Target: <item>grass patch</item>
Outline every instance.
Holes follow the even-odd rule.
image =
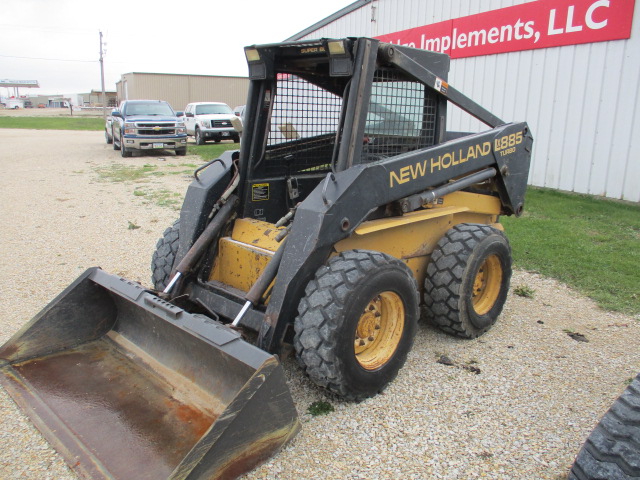
[[[197,155],[201,157],[203,161],[208,161],[220,157],[222,153],[228,150],[236,150],[240,148],[240,145],[237,143],[220,143],[218,144],[192,145],[188,145],[188,149],[187,153],[193,155]]]
[[[182,204],[183,199],[183,195],[179,193],[172,192],[165,189],[160,189],[162,190],[153,191],[150,195],[146,196],[154,203],[160,206],[165,207],[169,207],[178,210]]]
[[[73,130],[96,131],[101,131],[105,129],[105,123],[102,118],[80,117],[8,117],[0,117],[0,128],[34,129],[43,130]]]
[[[169,175],[177,175],[184,174],[184,170],[175,170],[184,166],[180,165],[161,165],[171,170],[163,170],[158,166],[150,164],[146,164],[139,166],[134,166],[119,164],[112,164],[110,165],[96,168],[99,178],[104,181],[119,182],[131,182],[140,184],[148,181],[151,177]],[[178,210],[182,204],[183,198],[183,194],[173,192],[166,189],[157,189],[152,187],[148,188],[144,186],[136,186],[132,192],[134,196],[139,197],[146,203],[152,203],[162,207],[166,207]],[[189,170],[189,175],[193,172]]]
[[[172,208],[178,210],[182,204],[183,198],[181,194],[165,189],[147,189],[140,187],[134,190],[133,195],[144,199],[144,203],[152,203],[162,207]]]
[[[138,181],[142,180],[150,175],[164,174],[162,172],[158,172],[158,166],[147,164],[138,167],[119,164],[113,164],[106,166],[97,168],[96,171],[101,179],[115,182]]]
[[[511,242],[516,267],[558,279],[595,300],[602,308],[636,315],[640,314],[640,205],[608,200],[585,195],[570,194],[547,189],[528,188],[526,199],[525,212],[521,218],[505,217],[501,218]]]

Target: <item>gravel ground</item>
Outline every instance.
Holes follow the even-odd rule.
[[[564,479],[583,440],[640,367],[640,322],[637,318],[601,311],[594,303],[554,280],[518,270],[511,286],[526,285],[536,291],[533,300],[511,294],[498,324],[479,340],[467,341],[452,338],[423,323],[405,368],[383,394],[358,404],[344,403],[307,382],[292,359],[284,361],[288,382],[303,423],[302,433],[276,457],[247,476],[251,479],[297,479],[302,478],[353,479]],[[1,344],[89,266],[99,265],[105,270],[149,285],[149,262],[157,239],[179,212],[132,194],[135,188],[183,193],[190,180],[183,174],[159,176],[142,184],[101,181],[95,169],[120,164],[134,165],[151,164],[170,171],[173,163],[194,162],[198,159],[148,156],[123,159],[105,143],[101,132],[64,132],[0,129],[0,164],[3,174],[0,195],[1,214],[6,219],[0,231],[0,300],[4,314],[0,324]],[[0,479],[73,479],[77,478],[0,387]],[[318,399],[332,403],[336,411],[324,416],[312,417],[305,410]],[[581,333],[589,342],[574,340],[568,333]],[[445,354],[452,365],[437,362]]]

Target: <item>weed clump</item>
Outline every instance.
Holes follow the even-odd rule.
[[[535,295],[535,290],[530,287],[526,285],[519,285],[514,288],[514,294],[515,294],[521,297],[533,299]]]
[[[309,405],[308,410],[307,408],[308,413],[314,416],[326,415],[330,413],[335,411],[334,407],[330,403],[323,401],[316,401]]]

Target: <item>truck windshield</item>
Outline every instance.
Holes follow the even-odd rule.
[[[223,104],[210,104],[206,105],[197,105],[195,113],[196,115],[213,114],[232,114],[233,112],[231,108],[227,105]]]
[[[133,104],[126,105],[126,110],[124,113],[127,115],[132,115],[173,116],[175,115],[170,106],[166,104],[160,103],[137,103]]]

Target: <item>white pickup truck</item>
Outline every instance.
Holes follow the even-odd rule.
[[[214,140],[216,143],[222,140],[232,140],[237,143],[239,142],[242,126],[237,123],[242,121],[234,114],[232,109],[228,105],[218,102],[197,102],[188,104],[185,108],[183,119],[187,130],[187,134],[195,137],[196,144],[203,145],[208,140]]]

